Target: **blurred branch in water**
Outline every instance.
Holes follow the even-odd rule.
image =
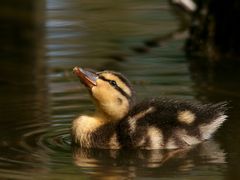
[[[136,46],[128,47],[128,49],[132,50],[133,53],[129,54],[125,53],[112,54],[107,56],[107,57],[116,61],[125,61],[130,57],[135,55],[135,53],[140,54],[150,53],[151,49],[156,47],[160,47],[164,46],[164,44],[170,41],[182,39],[185,39],[187,36],[187,32],[186,30],[181,28],[182,29],[178,29],[165,35],[160,37],[156,37],[149,39],[145,40],[141,46]]]
[[[160,36],[151,37],[142,42],[142,44],[137,46],[131,46],[127,48],[133,52],[131,53],[122,53],[106,55],[108,56],[106,57],[117,61],[124,61],[128,59],[128,57],[131,57],[137,54],[143,54],[150,53],[153,48],[159,47],[163,47],[164,45],[165,44],[170,42],[170,41],[186,39],[188,36],[188,26],[189,28],[192,12],[183,8],[182,4],[176,3],[171,3],[172,7],[170,10],[172,10],[172,12],[178,20],[179,24],[178,28],[175,30],[164,35]]]

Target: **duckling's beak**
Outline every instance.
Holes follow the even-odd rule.
[[[86,70],[83,69],[79,67],[75,67],[73,70],[73,72],[78,78],[79,76],[79,78],[83,84],[89,88],[93,88],[91,87],[96,86],[96,82],[98,78],[98,75],[96,73]]]

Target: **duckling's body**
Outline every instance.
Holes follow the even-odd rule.
[[[187,147],[187,146],[199,143],[204,140],[209,139],[213,133],[222,123],[226,119],[226,115],[222,114],[225,107],[225,103],[223,103],[212,105],[208,104],[204,105],[189,102],[170,99],[161,99],[154,99],[143,102],[133,107],[126,118],[119,123],[119,138],[121,146],[148,149],[171,149]]]
[[[130,148],[153,149],[170,149],[183,148],[200,142],[210,138],[219,126],[225,121],[227,116],[224,113],[226,103],[212,104],[208,104],[204,105],[180,100],[161,98],[156,98],[144,101],[138,104],[134,104],[134,94],[130,84],[127,79],[120,74],[110,71],[106,71],[95,73],[78,68],[74,68],[74,72],[89,89],[92,96],[96,104],[97,108],[96,112],[90,116],[82,115],[73,121],[72,132],[73,142],[83,147],[90,148],[100,148],[111,149]]]

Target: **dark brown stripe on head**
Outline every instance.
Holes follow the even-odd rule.
[[[132,93],[133,93],[133,89],[130,82],[125,76],[120,73],[113,71],[104,71],[96,74],[102,75],[100,74],[103,73],[108,73],[113,75],[117,77],[129,88]]]
[[[111,82],[112,80],[107,79],[103,76],[100,75],[99,78],[100,79],[104,81],[109,82],[110,85],[112,86],[119,92],[124,96],[126,97],[129,102],[131,102],[132,98],[121,88],[117,85],[112,85]]]
[[[132,92],[132,87],[128,79],[121,74],[117,72],[111,71],[110,73],[114,75],[120,79]]]

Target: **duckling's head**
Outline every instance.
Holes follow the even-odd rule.
[[[111,120],[118,120],[124,117],[129,111],[134,102],[134,93],[132,89],[131,85],[127,79],[121,74],[116,72],[110,71],[106,71],[96,72],[77,67],[76,66],[73,70],[76,76],[78,76],[81,81],[89,90],[92,97],[96,104],[97,108],[97,112],[105,116]]]

